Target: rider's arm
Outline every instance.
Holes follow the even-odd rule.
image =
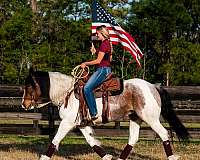
[[[102,60],[105,54],[104,52],[99,51],[97,58],[94,60],[85,62],[81,64],[81,67],[84,68],[86,66],[99,64]]]

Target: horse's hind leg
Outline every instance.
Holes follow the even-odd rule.
[[[86,140],[88,143],[92,148],[102,159],[103,160],[110,160],[112,159],[112,155],[107,154],[105,150],[100,146],[100,142],[96,139],[95,139],[92,128],[88,126],[84,128],[80,128],[80,129],[82,133],[86,139]]]
[[[122,152],[118,160],[123,160],[127,159],[127,158],[131,151],[134,145],[135,145],[139,138],[139,131],[141,122],[142,121],[138,119],[137,121],[130,120],[129,129],[129,139],[128,143]]]
[[[172,149],[170,144],[168,132],[163,126],[160,122],[159,120],[160,119],[148,122],[146,121],[151,127],[160,137],[162,139],[165,152],[168,158],[168,160],[176,160],[180,157],[178,156],[173,155]]]
[[[41,156],[40,159],[41,160],[49,160],[55,152],[57,149],[58,151],[59,144],[61,141],[66,135],[75,125],[74,123],[70,123],[67,119],[63,119],[60,124],[57,132],[53,140],[52,139],[52,143],[49,146],[47,151],[46,154]]]

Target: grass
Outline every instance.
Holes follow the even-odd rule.
[[[4,135],[0,135],[0,160],[35,160],[39,158],[40,154],[45,153],[49,142],[48,136],[26,136]],[[74,137],[66,137],[60,145],[59,151],[52,157],[52,160],[66,160],[70,159],[77,160],[100,160],[97,154],[93,152],[87,143],[86,143],[84,138],[80,136]],[[162,160],[166,159],[161,140],[149,140],[141,139],[134,148],[134,152],[131,153],[129,157],[130,160]],[[174,142],[172,146],[175,151],[175,153],[181,156],[180,160],[200,160],[199,150],[200,146],[200,140],[195,140],[197,141],[193,141],[185,143]],[[127,142],[127,138],[114,138],[104,137],[99,139],[102,143],[107,152],[117,157],[125,146]]]

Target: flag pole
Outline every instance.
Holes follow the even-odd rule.
[[[97,11],[96,2],[97,4],[96,0],[93,0],[92,3],[92,21],[97,21]]]
[[[144,62],[143,75],[143,79],[145,79],[146,73],[146,32],[144,35],[145,42],[145,46],[144,57]]]

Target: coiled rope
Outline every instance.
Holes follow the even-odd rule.
[[[77,66],[72,70],[71,74],[76,80],[76,81],[80,79],[85,78],[88,76],[89,72],[89,67],[87,66],[84,68],[83,68],[79,65]],[[85,72],[86,70],[86,74],[82,74]]]

